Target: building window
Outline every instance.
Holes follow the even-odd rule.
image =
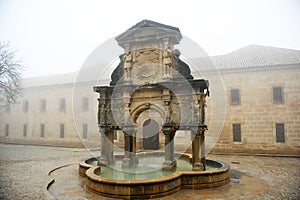
[[[63,112],[67,109],[66,108],[65,98],[61,98],[59,102],[59,109],[62,113]]]
[[[276,142],[285,142],[285,136],[284,129],[284,125],[283,123],[280,123],[276,124]]]
[[[28,112],[29,106],[29,104],[27,100],[24,100],[23,103],[23,112]]]
[[[84,97],[82,101],[82,107],[83,111],[87,111],[89,108],[89,103],[88,99],[89,101],[88,97]]]
[[[9,136],[9,124],[6,124],[5,127],[5,136]]]
[[[40,137],[44,137],[45,135],[45,124],[40,124]]]
[[[233,135],[233,141],[236,142],[241,142],[241,124],[234,124],[232,125]]]
[[[8,103],[5,105],[5,110],[6,112],[10,112],[11,110],[11,105],[12,104]]]
[[[27,135],[27,124],[24,124],[23,127],[23,136],[26,137]]]
[[[64,124],[60,124],[60,138],[64,138],[65,127]]]
[[[41,112],[45,112],[46,110],[46,100],[45,99],[41,99],[40,102],[40,110]]]
[[[240,90],[238,89],[231,89],[231,104],[234,105],[239,105],[240,103]]]
[[[83,139],[87,139],[88,125],[87,124],[83,124],[83,130],[82,137]]]
[[[283,88],[281,87],[273,87],[273,103],[283,103]]]

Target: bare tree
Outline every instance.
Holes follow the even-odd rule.
[[[23,69],[23,67],[20,60],[16,58],[15,51],[11,50],[8,42],[1,42],[0,40],[0,108],[8,104],[14,104],[17,102],[17,98],[21,95],[21,76]]]

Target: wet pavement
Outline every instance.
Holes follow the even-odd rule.
[[[90,199],[112,199],[110,198],[102,197],[90,192],[86,191],[84,187],[84,179],[78,175],[78,162],[82,159],[91,157],[90,153],[84,149],[54,147],[2,144],[0,142],[0,199],[7,199],[11,200],[18,199]],[[208,158],[225,162],[231,165],[231,179],[230,183],[224,186],[211,189],[196,190],[190,189],[181,189],[178,193],[159,199],[263,199],[300,199],[300,158],[284,157],[242,156],[226,155],[209,155]],[[46,187],[51,180],[56,180],[47,190]],[[53,170],[49,177],[48,173]]]

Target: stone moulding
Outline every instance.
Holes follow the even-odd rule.
[[[87,178],[85,182],[88,190],[100,195],[110,197],[126,199],[146,199],[166,196],[178,192],[181,188],[188,189],[200,189],[216,187],[224,185],[230,181],[229,170],[229,165],[218,161],[206,160],[206,162],[210,162],[219,166],[218,169],[202,171],[178,171],[166,176],[148,180],[116,180],[102,177],[98,175],[101,168],[100,166],[94,166],[86,163],[87,160],[82,160],[79,164],[79,174],[82,176]],[[190,161],[192,156],[188,154],[182,154],[182,156]]]

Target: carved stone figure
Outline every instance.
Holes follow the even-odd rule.
[[[130,79],[131,77],[132,59],[133,61],[132,56],[132,54],[130,52],[126,52],[123,58],[124,59],[124,63],[125,77],[126,79]]]
[[[169,74],[170,76],[170,69],[172,65],[172,51],[170,47],[171,46],[166,46],[168,47],[164,50],[163,55],[163,59],[164,71],[164,75],[168,76]]]

